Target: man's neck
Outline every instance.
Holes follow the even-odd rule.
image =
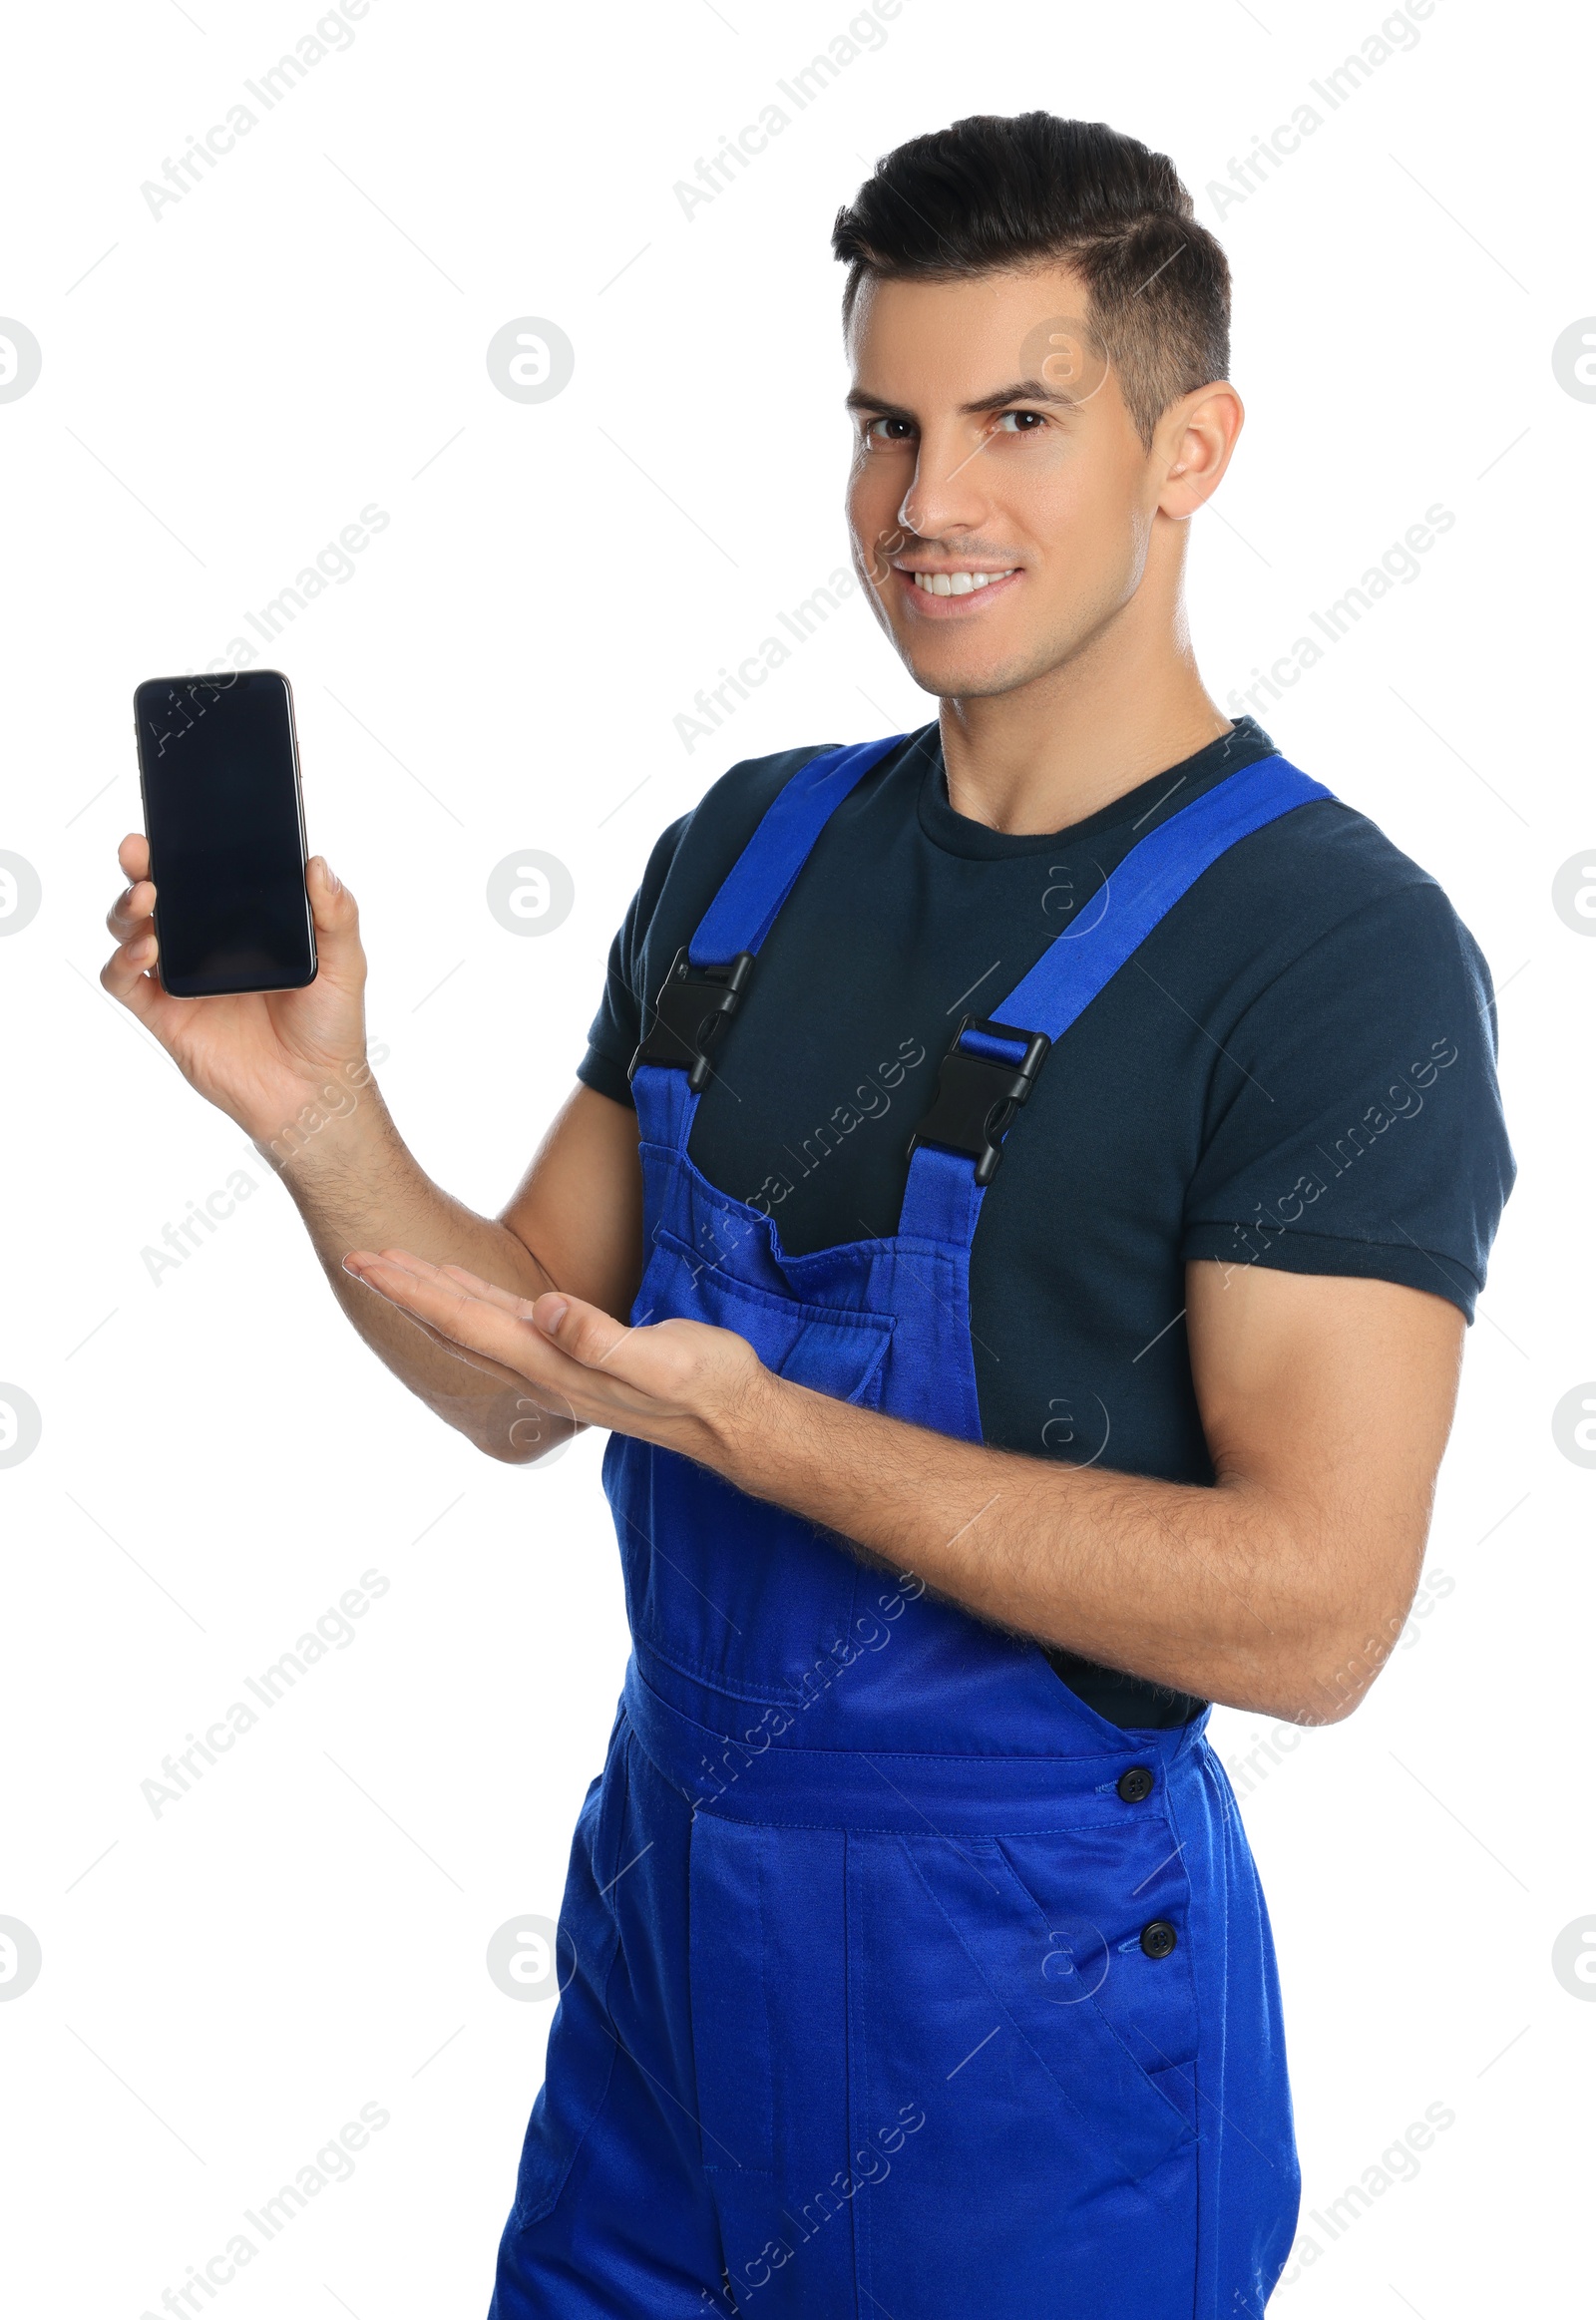
[[[1206,692],[1185,638],[1145,652],[1123,650],[1101,638],[1074,660],[1006,693],[942,701],[939,723],[951,805],[957,813],[1010,835],[1039,835],[1068,828],[1232,730],[1232,724]]]

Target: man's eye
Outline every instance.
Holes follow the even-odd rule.
[[[900,443],[909,439],[914,432],[910,422],[901,418],[889,416],[881,416],[868,421],[865,431],[865,440],[879,443]]]
[[[1045,416],[1038,412],[1027,410],[1017,410],[998,414],[994,423],[995,431],[999,430],[1020,434],[1036,432],[1046,425]]]

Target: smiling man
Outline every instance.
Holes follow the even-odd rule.
[[[577,1424],[610,1428],[606,1462],[634,1647],[605,1764],[582,1810],[562,1914],[562,1996],[499,2262],[496,2320],[640,2312],[1258,2320],[1292,2238],[1299,2191],[1272,1938],[1232,1794],[1203,1731],[1212,1701],[1313,1725],[1346,1716],[1389,1656],[1415,1588],[1468,1319],[1513,1170],[1495,1089],[1492,993],[1481,957],[1431,878],[1204,690],[1182,608],[1188,522],[1221,484],[1243,417],[1228,371],[1228,269],[1168,161],[1101,125],[975,118],[888,155],[837,223],[856,430],[847,508],[856,569],[890,640],[940,713],[919,733],[738,764],[658,843],[617,943],[579,1084],[499,1221],[476,1217],[424,1177],[376,1095],[308,1141],[286,1176],[345,1312],[406,1384],[495,1458],[533,1459]],[[322,971],[308,989],[247,1000],[173,1001],[156,982],[145,841],[129,839],[107,978],[208,1096],[264,1140],[363,1048],[355,905],[319,860],[310,873]]]

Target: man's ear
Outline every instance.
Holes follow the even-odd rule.
[[[1153,457],[1165,462],[1165,479],[1158,501],[1159,511],[1173,520],[1186,522],[1217,488],[1227,468],[1246,415],[1238,392],[1225,381],[1195,389],[1179,399],[1162,415],[1154,435]]]

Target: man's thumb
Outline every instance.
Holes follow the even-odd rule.
[[[358,923],[357,908],[353,897],[324,858],[317,854],[307,863],[306,884],[317,936],[339,937],[354,933]]]

